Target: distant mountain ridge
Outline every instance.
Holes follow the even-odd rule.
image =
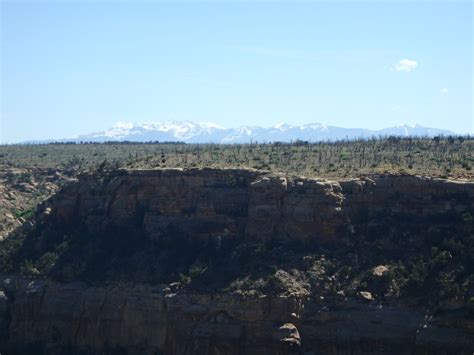
[[[365,138],[384,136],[426,136],[431,137],[439,135],[454,135],[452,131],[426,127],[418,125],[401,125],[379,130],[374,130],[359,128],[345,128],[325,125],[320,123],[313,123],[301,125],[295,125],[284,123],[279,123],[267,128],[258,126],[243,126],[236,128],[225,128],[210,122],[176,121],[163,122],[127,123],[119,122],[109,129],[101,132],[80,135],[72,139],[66,139],[60,141],[91,141],[95,142],[116,141],[133,141],[137,142],[156,141],[165,141],[170,142],[177,141],[189,143],[248,143],[252,141],[263,142],[289,142],[299,140],[309,141],[313,142],[318,141]]]

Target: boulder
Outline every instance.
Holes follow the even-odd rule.
[[[279,327],[275,333],[275,338],[285,345],[291,347],[297,346],[298,348],[301,344],[301,340],[299,332],[295,325],[292,323],[286,323]]]
[[[383,265],[380,265],[372,269],[372,275],[377,277],[381,277],[382,276],[388,271],[389,271],[388,267]]]

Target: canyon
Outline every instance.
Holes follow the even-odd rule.
[[[20,227],[3,242],[10,251],[0,270],[0,353],[25,354],[291,354],[454,354],[471,354],[474,350],[474,289],[472,253],[474,249],[474,182],[407,175],[373,175],[336,181],[279,174],[249,169],[205,169],[116,170],[102,174],[84,174],[39,205],[30,222]]]

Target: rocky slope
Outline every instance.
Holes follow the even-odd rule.
[[[52,169],[29,167],[22,168],[6,166],[0,164],[0,241],[6,238],[10,232],[22,225],[28,217],[32,214],[38,203],[54,194],[62,184],[72,178],[64,176],[58,169]]]
[[[282,176],[251,170],[223,169],[118,171],[100,176],[83,176],[77,183],[69,185],[39,207],[30,230],[20,229],[3,243],[0,285],[0,351],[15,353],[243,354],[448,353],[472,353],[474,341],[473,219],[474,183],[410,176],[385,176],[339,181]]]

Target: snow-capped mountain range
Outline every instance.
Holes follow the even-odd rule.
[[[358,128],[344,128],[315,123],[300,125],[293,125],[285,123],[279,123],[271,127],[266,128],[258,126],[243,126],[236,128],[225,128],[210,122],[171,121],[167,122],[147,122],[138,124],[119,122],[109,129],[105,131],[81,135],[69,140],[102,142],[109,141],[133,141],[137,142],[156,141],[168,142],[177,141],[189,143],[232,143],[267,142],[289,142],[299,140],[309,141],[313,142],[318,141],[375,137],[382,136],[421,136],[454,135],[451,131],[433,128],[423,127],[419,125],[401,125],[379,130],[373,130]]]

